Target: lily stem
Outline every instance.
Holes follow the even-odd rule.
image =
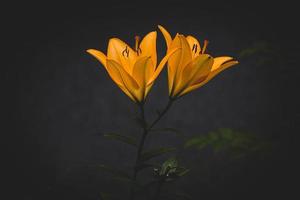
[[[155,120],[148,126],[147,123],[145,116],[144,105],[144,103],[139,104],[141,121],[143,132],[142,136],[139,143],[137,153],[136,158],[133,175],[132,181],[133,183],[131,186],[129,197],[130,200],[134,200],[135,196],[135,192],[134,188],[137,177],[139,170],[138,168],[140,164],[140,159],[143,149],[146,138],[146,137],[151,130],[160,120],[167,112],[170,108],[172,104],[174,101],[174,99],[170,98],[169,99],[168,103],[166,106],[159,114]]]
[[[163,111],[160,112],[158,116],[151,124],[148,128],[148,131],[150,131],[159,121],[167,112],[168,111],[175,100],[171,98],[169,98],[168,104],[166,106],[163,110]]]

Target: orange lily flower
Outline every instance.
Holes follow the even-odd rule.
[[[164,37],[167,45],[168,52],[171,52],[175,47],[180,49],[172,55],[169,59],[168,64],[168,74],[169,96],[172,98],[176,98],[184,95],[204,85],[222,71],[234,65],[238,64],[238,61],[234,61],[232,57],[226,56],[218,57],[214,58],[208,54],[204,53],[209,42],[205,40],[202,49],[199,42],[197,39],[190,35],[186,37],[181,34],[177,34],[173,40],[171,36],[165,28],[161,26],[158,26]]]
[[[168,59],[177,49],[173,48],[161,61],[157,67],[157,60],[156,43],[157,33],[158,32],[155,31],[148,33],[140,43],[140,37],[136,36],[135,39],[135,46],[134,50],[128,45],[124,42],[117,38],[110,39],[108,44],[107,55],[106,55],[100,51],[93,49],[88,49],[87,52],[92,55],[101,62],[114,82],[118,85],[121,90],[135,102],[140,103],[144,101],[154,82],[162,70]]]

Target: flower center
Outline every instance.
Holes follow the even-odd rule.
[[[135,52],[137,53],[138,57],[142,52],[141,48],[139,47],[140,37],[139,36],[135,36]]]

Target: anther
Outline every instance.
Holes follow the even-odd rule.
[[[192,51],[193,53],[194,51],[196,55],[197,52],[197,46],[198,48],[197,44],[193,44]]]
[[[128,56],[129,58],[129,50],[127,46],[126,47],[122,52],[122,54],[125,58],[125,53],[127,58]]]

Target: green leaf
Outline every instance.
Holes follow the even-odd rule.
[[[240,158],[248,154],[265,150],[269,146],[267,142],[255,135],[244,132],[234,130],[226,128],[222,128],[204,135],[197,136],[187,140],[185,143],[185,148],[193,147],[200,150],[206,147],[211,146],[215,153],[222,151],[224,151],[228,153],[235,158]]]
[[[173,158],[170,158],[163,163],[160,170],[159,175],[166,175],[168,173],[172,173],[176,172],[176,170],[178,166],[178,162],[176,158],[172,157]]]
[[[136,139],[134,137],[123,135],[118,134],[114,133],[108,133],[103,135],[105,136],[103,137],[107,137],[106,138],[115,140],[120,141],[127,144],[137,147],[138,146],[137,143]]]
[[[147,151],[141,154],[140,159],[141,163],[142,162],[146,161],[157,156],[159,156],[166,153],[171,152],[176,150],[176,148],[170,147],[161,147],[159,148]]]
[[[206,146],[210,144],[210,141],[214,138],[210,138],[205,136],[197,136],[187,140],[184,145],[185,148],[194,147],[195,147],[200,150],[201,149],[205,148]]]
[[[131,179],[131,177],[125,172],[121,170],[117,169],[114,168],[109,166],[103,165],[97,165],[97,169],[98,168],[104,171],[108,172],[112,174],[116,177],[123,177],[121,178]]]
[[[176,175],[180,177],[182,176],[185,176],[190,170],[191,169],[182,168],[182,167],[178,169],[177,168]]]

